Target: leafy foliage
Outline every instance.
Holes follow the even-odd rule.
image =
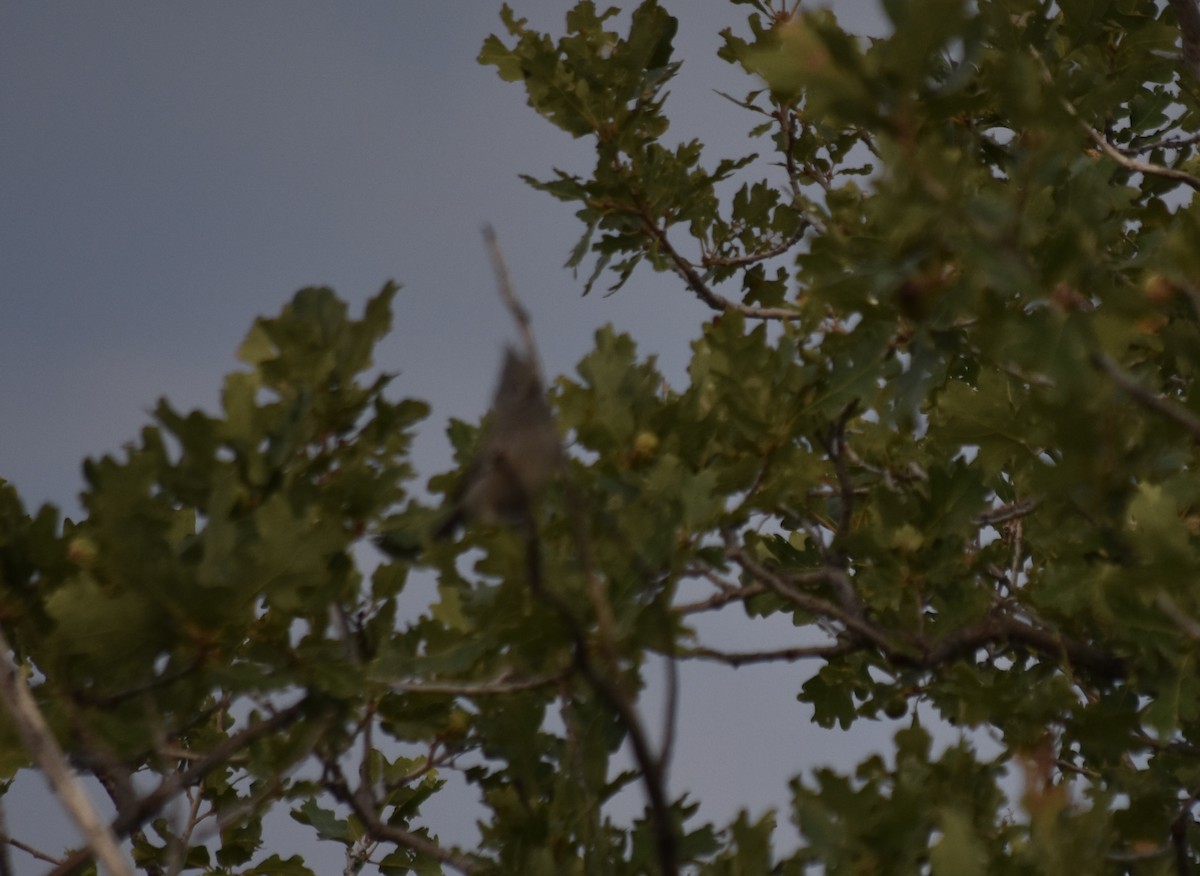
[[[752,77],[741,106],[764,154],[707,159],[701,142],[669,143],[666,86],[682,69],[672,53],[677,20],[649,0],[616,32],[616,12],[577,2],[557,42],[503,9],[507,37],[489,37],[479,59],[525,89],[535,112],[596,148],[595,171],[530,182],[576,208],[585,233],[567,263],[625,286],[641,263],[672,274],[715,313],[697,332],[687,386],[670,388],[627,338],[603,328],[574,376],[559,378],[552,397],[573,459],[561,482],[537,502],[535,533],[476,526],[455,546],[426,537],[437,514],[408,498],[406,452],[425,405],[386,398],[387,377],[369,378],[371,345],[390,327],[390,285],[354,321],[329,290],[303,289],[278,318],[258,321],[240,351],[250,369],[227,378],[220,416],[178,413],[165,402],[124,458],[88,462],[84,520],[60,522],[52,508],[28,516],[11,488],[0,489],[0,618],[44,712],[76,763],[106,784],[139,866],[308,873],[298,858],[262,858],[262,816],[279,801],[360,867],[369,859],[385,872],[694,873],[1188,873],[1200,860],[1192,811],[1200,794],[1200,590],[1198,333],[1197,85],[1177,63],[1180,21],[1145,0],[1042,3],[886,0],[892,35],[870,41],[845,32],[833,14],[739,0],[748,25],[726,30],[720,56]],[[850,775],[787,764],[798,845],[782,836],[774,815],[697,825],[694,802],[674,796],[636,708],[650,656],[740,664],[807,658],[801,697],[824,727],[908,716],[890,758],[869,756]],[[741,609],[748,622],[784,614],[799,628],[794,649],[721,653],[698,639],[693,616]],[[488,810],[471,851],[445,848],[420,813],[456,769]],[[416,617],[400,615],[396,600],[416,570],[436,575],[438,598]],[[635,781],[647,791],[645,818],[620,825],[604,805]],[[932,744],[937,723],[992,734],[1002,752],[984,759],[966,735],[948,748]],[[1,727],[0,766],[8,776],[27,763],[12,730]],[[394,558],[364,578],[358,545],[375,536]],[[160,812],[182,792],[196,814],[181,831]],[[628,742],[638,769],[616,774],[611,758]],[[134,773],[159,776],[160,790],[138,794]],[[198,826],[220,819],[218,842],[202,845]],[[474,432],[462,423],[451,431],[467,456]],[[1006,797],[1005,773],[1024,779],[1020,799]]]

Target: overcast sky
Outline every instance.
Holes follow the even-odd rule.
[[[417,461],[426,475],[449,465],[445,419],[481,415],[511,323],[498,301],[479,230],[486,221],[496,226],[517,287],[529,306],[549,374],[571,371],[605,322],[627,331],[679,382],[701,322],[710,316],[674,278],[641,272],[616,296],[580,298],[582,283],[560,266],[582,230],[569,207],[528,188],[517,175],[548,176],[554,167],[587,172],[592,145],[560,133],[526,107],[523,90],[474,62],[484,37],[500,30],[499,2],[226,0],[192,3],[0,0],[0,297],[0,476],[14,483],[30,509],[47,500],[75,513],[83,457],[112,453],[137,436],[157,398],[168,397],[177,408],[215,407],[223,375],[238,366],[233,353],[256,315],[273,315],[304,285],[330,285],[360,314],[363,300],[393,278],[405,287],[396,304],[396,329],[379,351],[379,367],[400,372],[396,392],[429,399],[434,411],[417,444]],[[850,761],[838,735],[816,732],[793,697],[808,672],[803,666],[731,670],[709,667],[685,678],[683,724],[672,787],[705,799],[704,817],[728,820],[740,806],[784,805],[788,775],[817,763]],[[710,146],[710,159],[754,150],[743,133],[752,123],[713,91],[743,94],[755,84],[714,56],[723,26],[745,31],[746,8],[718,0],[662,0],[682,20],[676,55],[686,62],[671,90],[669,140],[699,137]],[[27,779],[7,799],[14,835],[45,825],[45,795]],[[543,29],[561,32],[567,0],[512,0],[515,11]],[[874,1],[844,0],[835,5],[849,27],[878,34],[883,27]],[[712,629],[710,644],[735,647],[746,627]],[[781,763],[771,752],[809,751],[806,763]],[[876,745],[891,732],[868,728],[857,744]],[[323,864],[340,868],[341,854],[327,845]],[[792,642],[790,624],[779,625],[780,640]],[[753,625],[754,645],[763,646],[762,625]]]

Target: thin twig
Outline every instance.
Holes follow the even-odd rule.
[[[1192,146],[1200,142],[1200,133],[1184,137],[1167,137],[1134,147],[1125,147],[1120,150],[1127,154],[1139,154],[1154,151],[1160,149],[1168,149],[1177,150]]]
[[[1106,156],[1121,166],[1133,172],[1175,180],[1200,191],[1200,178],[1181,170],[1136,159],[1126,154],[1111,144],[1102,133],[1085,124],[1085,129],[1089,137]]]
[[[113,876],[132,876],[133,871],[119,849],[115,834],[99,817],[73,772],[12,657],[13,651],[4,633],[0,630],[0,690],[0,695],[26,748],[34,762],[42,771],[55,795],[82,833],[91,853],[97,857]]]
[[[668,652],[663,655],[666,662],[667,686],[666,706],[663,718],[662,742],[657,760],[659,773],[665,777],[672,757],[677,727],[679,696],[678,650],[675,636],[671,635],[667,640]]]
[[[1011,534],[1013,544],[1011,557],[1009,578],[1011,588],[1016,589],[1018,582],[1018,577],[1023,561],[1022,551],[1023,529],[1023,518],[1017,517],[1008,527]]]
[[[1060,96],[1059,103],[1068,114],[1081,126],[1083,131],[1102,153],[1121,166],[1133,172],[1175,180],[1183,183],[1200,191],[1200,178],[1180,170],[1139,160],[1128,155],[1112,144],[1103,132],[1099,131],[1081,117],[1077,108],[1066,98]],[[1045,59],[1033,46],[1029,46],[1028,51],[1040,68],[1040,74],[1047,87],[1053,88],[1056,80]],[[1178,11],[1185,2],[1195,15],[1200,15],[1195,9],[1195,0],[1170,0]],[[1189,31],[1185,30],[1185,56],[1188,36]],[[1196,30],[1200,30],[1200,18],[1198,18]],[[1180,14],[1181,26],[1184,15]]]
[[[662,251],[674,265],[676,271],[699,299],[713,310],[724,312],[737,312],[749,318],[777,320],[790,320],[802,318],[801,312],[785,308],[760,307],[736,303],[713,291],[698,272],[693,264],[679,253],[670,242],[665,232],[648,213],[643,212],[639,214],[644,229],[654,242],[658,249]]]
[[[212,808],[204,815],[199,814],[203,801],[203,783],[195,789],[189,789],[187,793],[188,803],[188,809],[186,821],[178,832],[178,836],[170,837],[169,873],[173,876],[181,872],[186,862],[186,854],[197,826],[202,820],[212,814]]]
[[[444,848],[433,841],[414,832],[384,822],[368,803],[367,794],[352,792],[339,766],[335,763],[327,761],[325,765],[325,775],[322,784],[335,798],[349,806],[362,823],[367,832],[376,840],[390,842],[425,856],[465,874],[483,873],[484,867],[454,850]]]
[[[830,432],[827,444],[827,452],[834,465],[840,495],[839,514],[836,531],[834,535],[835,543],[843,541],[850,534],[854,503],[854,493],[853,486],[846,463],[846,450],[845,431],[848,420],[853,416],[859,402],[855,398],[844,408]],[[844,567],[845,557],[844,552],[838,551],[835,558],[839,565]]]
[[[683,577],[696,578],[702,578],[708,581],[721,592],[730,592],[740,589],[738,585],[723,578],[711,567],[705,564],[696,562],[690,565],[683,572]]]
[[[846,627],[848,633],[874,645],[890,655],[898,650],[880,629],[856,613],[845,609],[825,599],[798,590],[789,578],[773,572],[749,556],[730,532],[725,532],[725,539],[727,556],[770,590],[797,607],[812,614],[837,621]],[[833,576],[846,574],[840,569],[824,568],[800,577],[792,576],[794,580],[829,582]]]
[[[702,646],[696,646],[682,650],[681,657],[708,660],[727,664],[735,668],[749,664],[772,662],[793,662],[804,659],[818,658],[829,659],[859,650],[861,646],[852,642],[841,642],[836,644],[812,646],[800,646],[760,651],[729,652]]]
[[[7,844],[33,857],[46,863],[57,865],[61,863],[60,860],[28,844],[14,838],[8,838]]]
[[[164,779],[156,789],[118,816],[111,825],[111,833],[124,837],[158,814],[167,803],[184,790],[201,781],[213,770],[226,764],[231,756],[264,735],[280,731],[303,716],[307,709],[307,700],[303,699],[289,707],[228,737],[186,770]],[[93,857],[92,849],[88,848],[76,852],[56,867],[48,876],[68,876],[87,864]]]
[[[648,800],[658,856],[661,876],[674,876],[678,873],[676,828],[671,813],[665,785],[665,762],[654,754],[640,717],[630,698],[613,677],[595,665],[586,630],[570,607],[560,595],[545,587],[542,579],[540,553],[535,529],[531,526],[526,531],[530,533],[527,543],[527,559],[530,588],[536,596],[552,608],[559,617],[572,642],[576,668],[595,692],[616,714],[627,734]],[[608,671],[614,674],[618,671],[613,655],[608,655]]]
[[[198,671],[211,656],[201,651],[189,664],[174,672],[165,673],[137,686],[103,696],[94,695],[86,691],[73,691],[73,698],[81,704],[103,708],[110,708],[149,692],[163,688]]]
[[[1145,388],[1115,363],[1106,353],[1096,353],[1091,358],[1092,364],[1107,375],[1118,386],[1144,407],[1167,418],[1185,429],[1196,443],[1200,443],[1200,419],[1182,406],[1153,393]]]
[[[478,696],[499,695],[545,687],[558,683],[563,674],[514,680],[510,674],[506,673],[490,681],[471,683],[395,683],[391,685],[392,690],[403,693],[428,694],[471,697]]]
[[[701,265],[706,268],[717,267],[743,267],[755,264],[782,255],[802,240],[807,230],[807,226],[802,225],[800,229],[774,246],[756,253],[746,253],[738,256],[722,257],[707,255],[701,261]]]
[[[785,167],[791,191],[793,207],[799,211],[807,226],[811,226],[820,236],[828,235],[828,229],[823,221],[804,206],[805,199],[794,154],[795,140],[795,129],[797,118],[795,111],[789,107],[780,106],[773,115],[778,122],[783,135]],[[830,181],[814,167],[806,167],[809,174],[827,194],[831,188]]]
[[[503,301],[508,308],[516,324],[522,340],[528,360],[533,363],[540,377],[541,370],[529,314],[516,295],[495,230],[489,223],[483,226],[483,233],[497,281],[498,291]]]
[[[1041,500],[1036,498],[1006,504],[982,513],[973,518],[978,525],[991,525],[1021,518],[1030,514],[1037,509]]]
[[[845,437],[846,427],[858,409],[859,399],[854,399],[845,406],[830,431],[827,447],[828,454],[833,462],[839,491],[839,515],[828,561],[830,572],[828,579],[843,609],[859,618],[865,617],[866,610],[858,596],[848,573],[848,560],[842,546],[851,533],[855,500],[855,492],[847,464],[848,450]]]
[[[919,664],[928,668],[963,657],[991,644],[1022,644],[1045,657],[1065,661],[1071,665],[1090,670],[1111,679],[1125,678],[1129,667],[1125,660],[1089,644],[1068,638],[1055,631],[1043,629],[1003,613],[994,614],[974,625],[961,629],[946,637],[926,652]]]
[[[718,608],[735,601],[742,601],[767,592],[766,586],[758,583],[719,592],[704,600],[674,606],[672,610],[677,614],[684,615],[698,613]]]
[[[748,573],[782,598],[804,611],[842,624],[851,638],[875,647],[886,657],[895,663],[926,669],[932,669],[972,654],[978,649],[993,644],[1023,644],[1045,657],[1087,669],[1112,679],[1124,678],[1128,671],[1128,663],[1123,659],[1086,643],[1068,638],[1055,631],[1041,628],[1009,615],[994,611],[979,623],[960,629],[932,645],[918,638],[906,647],[894,643],[883,630],[865,617],[858,617],[829,601],[796,589],[792,581],[827,580],[828,575],[841,570],[828,569],[789,578],[770,570],[750,557],[733,538],[732,533],[726,533],[726,554]]]

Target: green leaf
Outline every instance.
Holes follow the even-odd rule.
[[[331,810],[323,809],[314,800],[310,799],[290,811],[291,817],[297,822],[313,827],[320,839],[338,842],[348,845],[352,844],[355,838],[347,820],[338,818]]]

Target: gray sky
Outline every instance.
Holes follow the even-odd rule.
[[[528,188],[516,175],[549,176],[552,167],[587,172],[592,145],[561,133],[525,107],[524,91],[474,62],[483,38],[501,30],[497,2],[258,0],[195,3],[0,1],[0,268],[4,308],[0,323],[0,476],[13,482],[31,509],[48,500],[72,513],[81,484],[80,462],[135,439],[156,399],[166,395],[178,408],[215,407],[223,375],[237,367],[233,353],[255,316],[277,312],[302,285],[332,285],[356,312],[390,278],[402,283],[393,334],[379,350],[379,367],[401,373],[395,392],[429,399],[434,411],[417,444],[417,462],[428,475],[450,462],[443,427],[448,416],[478,417],[490,394],[500,350],[513,331],[497,297],[478,228],[489,221],[498,229],[517,287],[531,310],[549,374],[569,371],[590,348],[593,331],[607,322],[633,334],[644,352],[656,352],[669,379],[681,382],[691,342],[709,315],[674,278],[641,272],[616,296],[580,298],[581,283],[560,266],[581,231],[570,207]],[[685,677],[680,745],[671,787],[706,800],[702,816],[724,821],[743,806],[785,805],[787,776],[816,763],[840,762],[889,737],[890,728],[866,728],[849,754],[840,735],[819,733],[793,698],[808,671],[804,666],[729,670],[704,666]],[[685,68],[671,88],[669,140],[700,137],[717,157],[754,150],[742,132],[754,123],[714,93],[715,88],[741,95],[755,84],[714,56],[722,26],[744,30],[746,9],[717,0],[663,0],[682,19],[676,46]],[[14,835],[44,825],[47,800],[37,785],[25,779],[7,800]],[[709,629],[711,645],[765,647],[764,626],[736,619]],[[567,0],[511,0],[516,13],[559,33]],[[836,6],[848,26],[873,33],[882,29],[876,2],[841,0]],[[790,624],[772,627],[779,642],[795,643]],[[340,867],[340,855],[328,845],[326,866]]]

